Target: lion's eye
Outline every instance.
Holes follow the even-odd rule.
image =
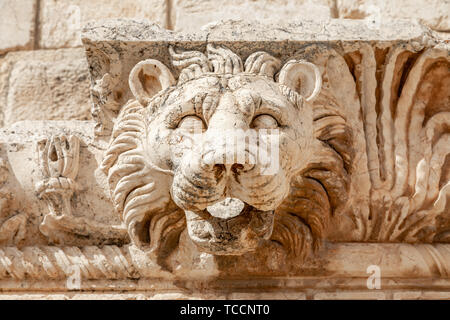
[[[258,116],[254,118],[252,122],[251,127],[259,129],[274,129],[279,127],[277,120],[273,117],[269,115],[265,114]]]
[[[179,122],[178,127],[178,128],[191,132],[200,132],[204,130],[205,128],[204,121],[203,123],[202,119],[196,116],[186,116]]]

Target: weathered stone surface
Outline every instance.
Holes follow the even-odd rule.
[[[83,0],[42,0],[40,14],[40,37],[39,44],[41,48],[59,48],[81,46],[81,41],[80,37],[81,27],[89,20],[97,20],[112,18],[137,18],[147,19],[157,23],[163,27],[167,27],[166,0],[113,0],[91,0],[87,1]]]
[[[257,50],[264,49],[278,57],[285,57],[295,53],[297,47],[309,41],[328,41],[338,46],[341,41],[345,41],[350,45],[367,37],[385,46],[396,41],[406,41],[418,47],[429,41],[434,42],[438,41],[427,29],[420,25],[406,22],[393,22],[385,23],[380,30],[369,29],[365,22],[348,20],[344,21],[334,20],[316,23],[312,21],[307,21],[286,24],[277,29],[268,29],[262,24],[255,22],[230,21],[210,26],[201,31],[193,33],[172,33],[146,21],[124,20],[115,21],[105,21],[98,23],[92,22],[85,27],[83,36],[87,51],[87,57],[93,67],[91,74],[94,109],[94,118],[98,119],[102,118],[103,123],[98,126],[104,126],[106,130],[111,130],[111,115],[100,112],[99,104],[106,104],[114,115],[114,109],[132,97],[131,93],[128,87],[128,74],[136,63],[150,57],[158,59],[170,68],[171,64],[167,46],[165,42],[186,44],[186,48],[198,48],[204,46],[208,41],[220,44],[225,44],[231,41],[242,56],[246,57]],[[172,68],[172,72],[177,76],[178,68]],[[117,47],[117,41],[121,41],[120,47]],[[238,44],[245,41],[246,46]],[[109,94],[103,97],[101,92]],[[125,45],[128,50],[122,50]],[[104,80],[105,73],[108,74]],[[359,32],[364,29],[364,33]]]
[[[37,4],[37,0],[1,0],[0,5],[0,54],[14,50],[29,50],[34,47],[35,31],[35,25]]]
[[[245,299],[254,300],[306,300],[306,294],[302,292],[265,292],[255,293],[244,292],[240,293],[232,293],[225,298],[232,300],[247,300]]]
[[[2,81],[1,87],[0,106],[3,116],[3,125],[8,125],[21,120],[36,120],[45,119],[54,120],[73,119],[86,120],[90,118],[89,74],[87,65],[83,50],[79,49],[63,49],[57,50],[10,53],[1,62],[0,77]]]
[[[337,0],[336,6],[338,11],[338,17],[341,19],[364,19],[375,20],[377,25],[382,25],[386,19],[400,19],[417,20],[435,30],[450,32],[450,0],[422,0],[418,1],[400,0],[393,1],[375,0]]]
[[[173,5],[171,18],[174,29],[178,31],[199,31],[202,26],[222,20],[235,19],[241,19],[249,21],[262,21],[275,24],[284,23],[287,21],[298,21],[302,19],[311,19],[313,16],[316,21],[323,20],[328,20],[334,16],[333,1],[327,0],[312,1],[306,0],[271,0],[267,1],[237,0],[231,0],[221,1],[219,6],[215,0],[175,0]]]
[[[282,292],[243,293],[239,293],[227,295],[211,294],[212,295],[198,294],[172,293],[161,294],[147,293],[79,293],[75,292],[63,294],[51,293],[40,294],[36,293],[4,293],[0,294],[0,299],[5,300],[191,300],[208,299],[223,300],[227,299],[234,300],[260,300],[305,300],[305,293]],[[394,300],[447,300],[450,298],[448,292],[442,291],[423,292],[421,291],[404,291],[391,293],[382,291],[370,292],[363,292],[359,291],[351,292],[320,292],[315,295],[316,300],[384,300],[389,299],[392,295]]]
[[[94,121],[20,121],[0,130],[0,229],[0,287],[11,297],[19,297],[21,292],[43,290],[55,293],[55,298],[79,299],[87,291],[94,297],[154,299],[210,298],[359,299],[400,299],[412,292],[415,298],[445,297],[450,287],[449,145],[450,63],[449,44],[429,29],[413,23],[388,21],[376,30],[365,21],[300,22],[274,26],[236,21],[217,23],[194,33],[170,32],[146,21],[124,20],[88,24],[83,38],[90,71]],[[5,65],[9,95],[18,100],[19,94],[12,87],[25,88],[18,71],[31,77],[18,59]],[[79,295],[67,290],[83,290]],[[47,63],[41,69],[52,70]]]
[[[366,22],[361,20],[343,20],[333,19],[326,22],[322,21],[316,22],[310,18],[295,22],[282,22],[278,24],[279,28],[268,27],[266,23],[241,20],[229,20],[214,24],[207,25],[201,30],[193,32],[191,31],[171,32],[147,21],[130,19],[116,19],[118,20],[91,21],[84,26],[82,37],[85,42],[92,42],[101,41],[105,42],[120,41],[125,43],[138,42],[156,43],[167,41],[174,43],[196,44],[200,41],[245,42],[249,42],[252,47],[247,49],[250,51],[254,49],[253,43],[258,40],[279,43],[287,40],[300,42],[313,41],[337,41],[342,40],[355,42],[370,39],[374,41],[399,41],[404,40],[417,41],[427,37],[431,37],[431,31],[426,27],[420,24],[403,20],[398,21],[389,20],[376,30],[369,28]],[[266,46],[275,46],[269,42]],[[162,54],[156,51],[155,55]]]
[[[395,292],[393,295],[393,299],[396,300],[448,300],[450,299],[450,295],[446,292],[432,291],[405,291],[401,292]]]
[[[138,69],[159,84],[158,90],[173,86],[173,78],[179,77],[179,81],[194,80],[205,72],[214,72],[223,62],[212,69],[204,61],[214,64],[217,54],[225,61],[231,56],[236,73],[242,72],[239,66],[240,57],[246,57],[245,65],[251,65],[256,51],[268,60],[281,65],[294,57],[306,59],[317,64],[326,80],[322,88],[322,97],[317,98],[315,112],[321,113],[321,106],[332,96],[339,110],[347,116],[335,115],[333,121],[343,116],[341,142],[334,146],[344,161],[340,166],[333,165],[328,170],[337,172],[328,175],[343,178],[343,182],[336,185],[338,198],[331,200],[329,210],[340,211],[338,203],[346,203],[346,196],[357,206],[340,216],[330,235],[330,239],[394,241],[404,240],[408,242],[427,241],[435,237],[441,241],[447,227],[445,222],[447,183],[446,168],[431,174],[433,166],[445,166],[440,149],[446,155],[445,147],[439,143],[433,150],[425,151],[425,146],[439,137],[445,140],[444,132],[436,129],[434,139],[431,135],[421,140],[422,146],[392,132],[389,125],[385,127],[377,122],[382,116],[385,122],[392,123],[396,132],[400,130],[401,123],[422,135],[436,125],[431,121],[424,129],[416,124],[422,116],[413,121],[399,113],[393,115],[386,112],[389,99],[407,113],[406,105],[413,106],[413,95],[407,91],[411,88],[425,99],[428,110],[426,119],[442,119],[445,123],[449,89],[447,81],[448,73],[448,45],[419,25],[392,21],[375,30],[362,21],[331,22],[325,26],[308,22],[287,25],[281,30],[269,30],[255,23],[227,22],[190,35],[168,33],[140,22],[122,21],[118,24],[101,24],[87,27],[85,41],[90,64],[97,66],[91,72],[96,80],[94,93],[100,98],[93,101],[96,109],[113,118],[117,116],[117,107],[134,96],[144,106],[150,101],[146,93],[155,91],[143,89],[145,84],[137,85],[142,80],[129,71],[137,62],[150,58],[160,60],[164,65],[148,62],[161,72],[156,74]],[[390,69],[400,63],[402,72],[417,75],[409,81],[406,91],[398,93],[390,88],[398,85],[397,73]],[[334,125],[317,116],[325,126],[316,133],[316,137],[324,136],[326,141],[337,139],[326,128]],[[397,187],[392,200],[383,200],[395,178],[400,184],[407,177],[405,184]],[[181,47],[186,40],[190,40],[187,52],[179,53],[162,44],[166,41]],[[406,167],[393,159],[406,157],[404,148],[413,150]],[[391,208],[387,216],[379,215],[370,219],[371,211],[382,212],[385,205]],[[409,222],[393,220],[402,212],[408,212]],[[121,100],[112,95],[107,99],[98,92],[120,92]],[[436,94],[424,95],[427,85],[435,86]],[[371,44],[357,42],[358,37],[370,37]],[[422,192],[421,183],[429,184],[430,195]],[[357,227],[350,233],[348,229],[350,221],[356,221]],[[192,237],[203,228],[192,227],[189,232]],[[420,224],[414,223],[425,212],[430,212]],[[203,219],[188,214],[188,230],[190,218],[197,222]],[[408,189],[416,190],[415,196],[408,200]],[[312,80],[305,77],[302,82],[305,89]],[[283,69],[278,69],[278,80],[283,79]],[[416,171],[423,181],[414,182]],[[427,227],[431,220],[438,230]],[[326,46],[315,43],[319,40],[328,42]],[[329,116],[334,112],[328,107],[325,114]],[[418,59],[416,64],[409,66],[411,59]],[[379,78],[379,70],[385,70],[383,78]],[[395,144],[399,146],[393,150],[386,146]],[[432,163],[430,151],[437,154]],[[396,178],[396,172],[402,172],[403,178]],[[343,69],[348,76],[345,81],[342,77]],[[127,121],[135,116],[125,113]],[[99,122],[107,126],[109,120]],[[350,105],[357,109],[349,112]],[[381,138],[387,145],[379,144]],[[322,170],[326,160],[321,160]],[[124,142],[117,133],[118,141]],[[309,124],[303,123],[305,131]],[[362,118],[356,117],[362,111]],[[120,40],[120,49],[116,44]],[[128,106],[134,110],[138,107]]]
[[[314,300],[386,300],[386,294],[383,292],[371,291],[373,292],[363,291],[355,291],[353,292],[337,292],[319,293],[314,296]]]
[[[160,294],[148,293],[80,293],[75,292],[63,294],[49,293],[42,294],[32,293],[4,293],[0,294],[0,299],[5,300],[102,300],[165,300],[214,299],[223,300],[227,299],[234,300],[260,300],[305,300],[306,294],[304,293],[280,292],[242,293],[234,293],[227,295],[211,294],[213,295],[197,294],[173,293]],[[393,298],[395,300],[446,300],[450,299],[448,292],[442,291],[433,291],[429,292],[417,291],[401,291],[392,293],[388,291],[377,291],[373,292],[362,291],[332,292],[322,292],[318,293],[313,297],[317,300],[385,300]]]

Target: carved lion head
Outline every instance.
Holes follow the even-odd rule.
[[[309,101],[317,95],[321,86],[321,74],[316,66],[306,61],[291,60],[282,66],[279,60],[265,52],[256,52],[249,56],[243,64],[239,56],[226,48],[207,45],[207,55],[197,51],[178,53],[170,48],[173,65],[181,70],[177,82],[167,66],[156,60],[145,60],[135,66],[129,76],[130,88],[136,99],[123,107],[115,125],[110,146],[101,165],[107,176],[114,204],[128,228],[133,243],[158,251],[160,256],[166,256],[176,244],[180,233],[186,228],[191,239],[200,250],[219,255],[237,255],[253,250],[263,241],[275,241],[299,256],[305,255],[324,234],[330,213],[330,201],[327,189],[337,176],[332,174],[343,164],[339,160],[330,164],[321,160],[324,154],[328,160],[332,151],[318,138],[313,108]]]

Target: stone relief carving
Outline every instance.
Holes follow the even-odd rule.
[[[39,166],[45,179],[35,186],[39,196],[47,201],[49,205],[50,215],[71,215],[70,199],[74,192],[78,187],[75,180],[79,167],[79,141],[77,137],[73,136],[68,137],[64,136],[54,136],[48,139],[45,139],[37,143],[37,150]]]
[[[25,213],[11,209],[11,203],[13,199],[12,192],[8,185],[8,180],[10,173],[7,160],[0,156],[0,245],[16,245],[25,238],[26,226],[27,218]]]
[[[72,206],[71,201],[73,194],[81,189],[75,180],[79,169],[80,143],[79,139],[75,136],[71,135],[69,136],[61,135],[42,140],[37,143],[36,150],[37,158],[43,179],[37,183],[36,188],[39,197],[47,202],[49,210],[38,229],[54,243],[67,243],[72,235],[123,239],[125,235],[125,230],[122,226],[106,225],[81,217],[77,217],[72,214]]]
[[[359,142],[354,142],[358,149],[366,151],[366,167],[369,174],[362,182],[370,191],[369,204],[365,206],[360,204],[352,207],[352,215],[357,227],[355,231],[356,239],[360,241],[409,242],[431,242],[444,239],[440,234],[439,219],[449,213],[448,199],[450,184],[448,173],[449,135],[449,65],[448,44],[442,44],[431,48],[407,48],[403,45],[396,45],[382,50],[366,45],[355,51],[351,51],[343,55],[336,53],[328,59],[328,77],[338,77],[339,88],[334,88],[335,95],[342,90],[346,90],[347,97],[341,97],[340,104],[345,105],[356,114],[361,114],[362,119],[352,120],[350,126],[354,130],[359,126],[354,122],[361,122],[365,138]],[[344,129],[332,124],[326,131],[335,130],[344,134]],[[319,108],[328,103],[323,99],[315,101]]]
[[[45,216],[40,226],[40,231],[45,235],[58,243],[54,229],[58,229],[60,225],[64,225],[64,221],[72,217],[71,199],[73,194],[79,187],[75,180],[78,173],[79,165],[79,141],[77,137],[73,136],[67,137],[63,135],[61,136],[53,136],[47,139],[43,139],[37,143],[37,158],[44,179],[36,185],[36,190],[38,197],[43,199],[48,203],[49,212]],[[73,226],[71,226],[70,231],[73,231]]]
[[[8,176],[8,170],[6,162],[3,158],[0,158],[0,179],[1,193],[0,208],[0,212],[2,212],[6,209],[9,198],[10,197],[7,192],[4,192],[7,190],[3,190],[7,180]]]
[[[0,226],[0,245],[15,245],[25,238],[26,226],[26,214],[20,213],[15,215],[4,220]]]
[[[120,108],[121,92],[120,88],[116,90],[116,88],[120,82],[121,68],[120,58],[119,55],[115,49],[109,45],[104,45],[102,49],[97,50],[97,55],[98,59],[107,60],[108,69],[105,74],[93,76],[92,93],[93,105],[91,114],[96,122],[95,133],[100,136],[110,134],[112,129],[113,120],[117,115]]]
[[[35,154],[38,164],[21,175],[17,167],[11,169],[23,187],[28,214],[10,209],[11,191],[7,183],[9,166],[0,165],[0,279],[65,279],[68,265],[79,265],[84,279],[199,278],[219,275],[225,277],[312,275],[339,277],[365,277],[366,262],[379,263],[394,277],[450,277],[449,256],[450,226],[449,189],[450,66],[448,45],[420,33],[421,40],[316,42],[316,38],[274,43],[225,41],[211,31],[204,42],[178,40],[152,41],[124,40],[115,36],[127,33],[114,29],[114,37],[106,40],[84,40],[91,67],[95,133],[70,128],[42,130],[30,139],[39,141]],[[12,159],[23,161],[29,157],[26,143],[8,151]],[[18,129],[13,128],[0,134],[0,142],[14,145]],[[46,212],[37,209],[42,202],[27,190],[28,176],[32,177],[33,189],[49,208]],[[35,246],[32,242],[39,231],[41,239]],[[30,235],[27,239],[24,229],[27,220]],[[384,262],[385,255],[395,257]]]
[[[304,61],[290,60],[282,68],[280,61],[265,52],[257,52],[249,56],[243,65],[240,57],[225,47],[207,45],[207,55],[197,51],[177,53],[171,48],[174,65],[182,69],[177,83],[168,68],[157,60],[148,60],[138,63],[130,73],[130,87],[137,100],[124,106],[116,122],[111,144],[101,165],[107,175],[116,209],[121,215],[133,242],[141,246],[148,245],[150,250],[167,251],[185,227],[185,220],[189,236],[201,250],[218,255],[236,255],[255,249],[262,239],[276,241],[298,257],[304,257],[323,237],[332,208],[321,180],[330,188],[338,188],[342,180],[337,174],[331,177],[330,172],[337,171],[343,166],[331,153],[332,149],[315,139],[312,107],[306,102],[316,97],[321,85],[321,74],[315,65]],[[219,137],[226,132],[230,134],[238,130],[246,133],[262,130],[277,130],[280,147],[277,151],[277,171],[269,175],[262,173],[273,162],[259,163],[256,144],[245,146],[240,160],[235,150],[226,147],[226,140]],[[201,142],[188,143],[195,128],[204,136]],[[337,198],[330,192],[333,201],[338,202],[345,198],[345,189]],[[320,201],[309,195],[307,189],[316,191],[321,197]],[[305,203],[298,203],[299,198],[314,204],[314,210]],[[323,160],[327,163],[319,168],[314,164]],[[273,77],[279,71],[278,80]],[[227,163],[224,158],[233,160]]]
[[[392,101],[387,90],[380,104],[381,121],[377,120],[379,127],[377,134],[383,142],[376,148],[372,137],[367,136],[368,146],[368,160],[374,192],[372,196],[372,211],[388,208],[379,227],[374,220],[370,228],[378,240],[415,242],[419,241],[432,242],[436,234],[436,219],[444,212],[450,189],[450,179],[445,171],[446,158],[450,151],[449,129],[449,96],[448,85],[450,60],[446,51],[439,48],[428,49],[419,55],[395,47],[388,55],[386,65],[387,76],[383,80],[387,88],[395,87],[400,80],[390,74],[395,67],[402,68],[398,61],[415,60],[409,71],[408,79],[404,83],[401,93],[396,103]],[[372,125],[371,115],[366,113],[367,123]],[[443,90],[439,88],[438,80],[448,87]],[[396,109],[395,116],[392,116],[392,108]],[[377,153],[380,160],[377,164]]]
[[[12,278],[16,280],[41,279],[65,279],[71,275],[70,266],[78,266],[83,280],[102,279],[114,280],[131,279],[135,280],[147,277],[155,277],[155,266],[148,263],[146,257],[133,250],[131,246],[108,246],[98,247],[94,246],[76,247],[41,246],[19,248],[15,247],[0,247],[0,279]],[[331,254],[325,258],[319,258],[319,264],[305,273],[306,276],[311,271],[320,276],[331,272],[336,279],[334,283],[332,279],[327,280],[332,284],[337,285],[342,281],[342,277],[348,276],[348,270],[354,270],[353,276],[366,279],[366,266],[361,259],[361,251],[366,252],[374,257],[374,261],[380,261],[380,266],[384,272],[398,279],[403,277],[416,278],[414,277],[428,278],[439,277],[446,278],[450,275],[449,250],[442,244],[435,245],[421,244],[414,246],[403,244],[396,246],[392,244],[355,244],[351,246],[347,244],[343,246],[336,245],[329,247]],[[383,257],[402,254],[395,265]],[[314,288],[314,280],[310,278],[311,284],[303,284],[307,288]],[[248,286],[252,283],[246,281],[243,286]],[[418,262],[411,265],[411,260]],[[131,287],[121,287],[125,290]]]
[[[19,243],[25,236],[26,226],[26,215],[23,213],[14,213],[11,215],[9,208],[9,204],[12,198],[11,194],[6,185],[9,173],[6,160],[0,157],[0,227],[0,245],[11,245]]]

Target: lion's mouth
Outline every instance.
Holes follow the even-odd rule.
[[[236,198],[228,198],[209,206],[201,212],[185,211],[186,215],[188,231],[191,238],[201,250],[215,254],[222,255],[234,255],[241,254],[256,249],[260,241],[269,239],[272,233],[273,227],[274,210],[262,211]]]

